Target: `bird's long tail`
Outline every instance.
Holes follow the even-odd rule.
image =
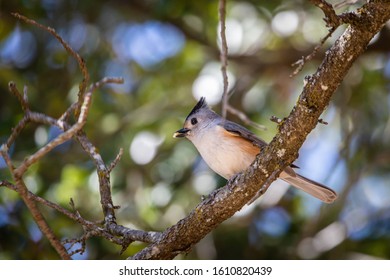
[[[307,193],[321,200],[326,203],[333,203],[337,197],[337,193],[331,189],[319,183],[302,176],[296,173],[291,168],[287,168],[290,170],[285,170],[280,174],[280,178],[295,187],[302,190]]]

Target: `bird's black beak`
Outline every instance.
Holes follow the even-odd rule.
[[[173,136],[175,138],[179,138],[186,137],[188,132],[191,130],[187,128],[183,128],[179,130],[174,133]]]

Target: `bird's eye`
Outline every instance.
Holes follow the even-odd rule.
[[[197,124],[197,122],[198,122],[196,118],[192,118],[191,121],[192,126],[193,125]]]

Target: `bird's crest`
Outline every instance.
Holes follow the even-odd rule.
[[[205,101],[205,97],[201,97],[197,104],[194,107],[189,114],[186,119],[187,119],[192,115],[198,112],[199,110],[204,108],[205,109],[209,108],[207,102]]]

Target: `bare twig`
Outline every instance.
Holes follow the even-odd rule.
[[[84,95],[88,85],[89,81],[89,73],[87,69],[86,64],[84,60],[78,53],[74,51],[72,47],[56,32],[54,28],[48,27],[17,13],[12,13],[12,15],[21,20],[27,23],[38,27],[39,28],[48,32],[57,39],[68,53],[75,58],[78,64],[83,76],[83,81],[79,84],[78,101],[78,105],[75,111],[75,115],[77,119],[81,109],[82,103],[84,99]]]
[[[364,26],[366,23],[360,19],[360,18],[357,14],[352,12],[348,13],[344,13],[340,15],[337,15],[332,5],[327,2],[328,1],[322,0],[310,0],[310,2],[322,10],[325,16],[324,20],[329,30],[326,36],[318,43],[310,54],[301,58],[301,59],[292,64],[292,66],[297,66],[293,73],[289,76],[292,77],[298,74],[302,69],[306,62],[311,60],[314,58],[318,51],[324,44],[328,38],[332,36],[332,35],[339,26],[343,24],[360,25]],[[350,2],[356,2],[355,0]]]
[[[62,259],[70,259],[70,257],[66,250],[63,246],[47,223],[42,214],[38,208],[34,200],[30,199],[29,192],[22,178],[15,172],[14,167],[8,154],[8,148],[4,143],[0,149],[0,153],[3,157],[8,167],[11,172],[12,176],[16,183],[15,186],[17,191],[21,197],[28,208],[31,214],[39,228],[49,241],[53,248],[55,249]]]
[[[223,118],[227,118],[227,112],[231,113],[236,116],[240,118],[244,123],[253,127],[260,130],[265,130],[265,127],[252,121],[246,114],[235,108],[229,105],[228,100],[230,96],[228,91],[229,83],[227,74],[228,58],[228,48],[226,36],[226,0],[219,0],[219,14],[220,28],[221,48],[220,52],[221,68],[223,82],[222,105],[221,114]]]
[[[87,115],[91,101],[91,96],[92,92],[88,92],[85,96],[84,101],[81,108],[81,112],[78,120],[72,127],[61,134],[56,138],[41,148],[36,152],[32,155],[26,158],[23,162],[15,171],[18,176],[22,176],[25,172],[29,166],[30,166],[52,150],[56,147],[69,140],[83,127],[86,121]]]
[[[229,105],[231,104],[227,104],[227,111],[232,114],[237,116],[241,121],[247,125],[249,125],[259,130],[266,130],[266,127],[257,123],[253,121],[243,112],[231,106]]]
[[[52,28],[44,26],[19,14],[13,14],[14,16],[49,32],[60,42],[69,54],[76,58],[84,78],[79,87],[79,99],[69,107],[58,120],[44,114],[30,111],[27,96],[27,86],[23,89],[23,97],[13,81],[9,83],[9,91],[17,97],[24,112],[24,116],[13,130],[6,143],[1,146],[0,152],[8,167],[16,184],[4,180],[0,182],[0,186],[6,187],[19,193],[40,229],[63,259],[69,259],[72,254],[84,252],[87,239],[93,236],[101,236],[114,243],[122,246],[122,252],[134,241],[154,242],[160,238],[161,234],[154,232],[146,232],[138,230],[133,230],[116,224],[115,211],[119,207],[113,205],[111,195],[110,174],[118,163],[123,153],[122,148],[112,163],[107,167],[97,149],[89,140],[82,129],[86,122],[93,92],[107,83],[123,83],[123,77],[106,77],[91,85],[87,91],[86,86],[89,79],[89,75],[84,61]],[[22,177],[32,164],[38,161],[57,146],[69,140],[74,137],[77,139],[85,151],[89,155],[96,165],[98,174],[102,208],[104,216],[104,222],[95,223],[84,219],[76,208],[73,199],[69,200],[73,212],[59,205],[34,194],[27,189]],[[23,130],[30,123],[40,123],[59,127],[63,132],[53,140],[25,159],[18,167],[14,166],[8,154],[8,150]],[[69,251],[75,243],[80,243],[81,248],[74,250],[69,253],[55,236],[37,207],[36,202],[45,205],[59,212],[82,225],[85,233],[79,238],[66,240],[64,244],[70,244]],[[76,122],[72,125],[67,122],[72,111],[76,117]]]
[[[123,148],[120,148],[120,149],[116,157],[111,163],[108,168],[107,172],[109,173],[113,172],[112,171],[120,160],[123,154]]]
[[[336,28],[342,24],[342,21],[336,13],[331,4],[324,0],[311,0],[309,1],[322,10],[325,15],[324,21],[325,21],[327,27],[331,28],[332,29]]]
[[[82,243],[82,241],[85,237],[85,240],[93,236],[99,236],[111,241],[125,248],[134,241],[140,241],[148,243],[156,242],[161,237],[161,233],[157,232],[147,232],[139,230],[130,229],[123,226],[112,224],[110,230],[114,233],[110,234],[105,228],[99,226],[98,223],[92,222],[84,219],[74,207],[74,203],[72,198],[70,203],[74,213],[62,207],[31,192],[28,192],[29,198],[35,201],[53,209],[82,225],[85,232],[81,238],[65,239],[61,244],[66,244],[74,242],[74,244],[78,242]],[[14,191],[18,192],[17,186],[6,180],[0,180],[0,186],[6,187]],[[73,252],[68,253],[71,255],[82,252],[81,251]],[[121,236],[121,238],[119,238],[114,235]],[[73,246],[71,245],[69,249]]]
[[[228,59],[228,48],[226,36],[226,0],[219,0],[219,14],[220,28],[221,48],[220,52],[221,68],[223,82],[222,105],[221,114],[223,118],[227,118],[227,112],[231,113],[236,116],[240,118],[244,123],[253,127],[260,130],[265,130],[265,127],[252,121],[246,114],[237,109],[230,106],[228,102],[229,96],[232,92],[229,92],[228,89],[229,85],[227,73]]]
[[[28,190],[28,195],[30,199],[31,199],[55,210],[63,214],[69,218],[78,222],[84,226],[89,227],[93,227],[97,225],[82,218],[81,216],[71,212],[68,210],[62,207],[57,204],[43,198],[29,191]],[[8,181],[4,180],[0,182],[0,186],[3,186],[14,191],[18,192],[17,186]]]
[[[336,29],[338,27],[332,27],[328,32],[326,36],[321,39],[319,43],[315,46],[312,52],[308,55],[303,57],[297,61],[292,64],[292,66],[296,66],[296,68],[290,76],[291,77],[296,76],[303,68],[306,63],[307,62],[311,60],[315,57],[319,50],[324,44],[328,38],[330,38]]]
[[[222,105],[222,118],[226,118],[227,113],[228,97],[228,79],[227,72],[228,58],[227,60],[228,53],[228,49],[225,30],[226,32],[226,23],[225,25],[226,17],[226,0],[219,0],[219,14],[220,26],[221,48],[220,56],[221,64],[221,68],[223,80],[223,84]]]
[[[121,78],[105,78],[100,81],[92,85],[87,93],[77,122],[72,126],[70,126],[62,120],[56,120],[43,114],[27,111],[25,116],[18,124],[6,143],[2,147],[1,153],[5,159],[14,178],[17,183],[16,185],[2,181],[2,185],[19,192],[32,213],[34,217],[38,217],[41,222],[37,222],[42,231],[52,242],[62,258],[69,258],[69,256],[60,243],[54,236],[49,228],[45,223],[43,218],[39,211],[35,211],[33,201],[41,203],[56,210],[83,225],[86,232],[85,236],[101,236],[111,241],[124,247],[141,236],[148,236],[147,232],[142,234],[138,230],[133,234],[131,229],[122,228],[119,230],[112,226],[110,227],[118,235],[123,234],[127,235],[119,239],[94,223],[86,221],[79,213],[73,213],[56,204],[35,195],[27,190],[21,177],[31,164],[37,161],[55,147],[75,136],[86,147],[88,147],[87,151],[95,161],[98,167],[99,178],[102,191],[102,202],[110,202],[103,205],[103,209],[109,209],[109,211],[103,211],[107,214],[106,219],[111,224],[115,224],[114,206],[109,207],[112,205],[109,181],[109,173],[119,160],[123,151],[120,151],[117,157],[111,165],[109,169],[106,168],[100,155],[96,152],[97,150],[89,141],[84,133],[79,133],[82,127],[85,123],[91,99],[92,92],[106,83],[115,82],[119,83],[124,80]],[[32,155],[28,157],[18,168],[14,168],[10,159],[6,153],[19,134],[29,122],[35,122],[59,126],[66,131]],[[143,237],[144,241],[151,239]],[[14,89],[17,90],[15,84]],[[19,185],[23,187],[16,187]]]
[[[106,84],[111,83],[122,84],[125,80],[121,77],[104,77],[104,78],[97,82],[92,85],[89,90],[90,91],[92,92]],[[72,113],[73,112],[77,109],[79,104],[78,101],[69,106],[67,110],[62,114],[58,121],[58,125],[59,123],[61,130],[65,130],[63,123],[66,122]]]
[[[61,116],[59,117],[58,122],[59,127],[64,131],[66,129],[66,125],[64,125],[68,122],[69,118],[74,111],[75,111],[78,106],[78,102],[74,102],[76,103],[71,104]]]
[[[15,191],[16,191],[16,186],[10,182],[6,180],[0,180],[0,188],[1,186],[6,187]]]
[[[99,88],[100,88],[106,84],[113,83],[118,84],[122,84],[124,81],[125,80],[121,77],[105,77],[91,85],[89,91],[94,91]]]
[[[15,184],[11,184],[10,182],[2,181],[0,186],[5,186],[18,192],[28,207],[34,219],[45,236],[46,236],[62,258],[66,259],[71,258],[61,243],[54,235],[52,231],[45,221],[41,213],[35,203],[39,202],[58,211],[83,225],[86,237],[99,235],[116,243],[122,245],[131,243],[130,238],[117,238],[105,229],[98,226],[94,223],[84,220],[78,211],[72,212],[56,204],[29,192],[22,178],[23,175],[31,165],[39,160],[56,147],[76,136],[79,141],[84,144],[84,147],[89,147],[86,150],[96,162],[101,188],[102,203],[105,215],[105,221],[115,224],[114,206],[112,206],[109,177],[109,173],[115,166],[121,157],[122,150],[109,168],[107,168],[97,150],[89,141],[82,131],[83,126],[85,125],[91,101],[93,91],[108,83],[123,83],[123,78],[107,77],[91,85],[88,91],[85,90],[89,79],[89,74],[84,61],[55,31],[54,29],[42,25],[21,15],[14,13],[14,16],[28,23],[47,31],[51,34],[59,41],[69,54],[76,58],[83,75],[83,81],[79,86],[79,96],[78,101],[71,105],[61,117],[57,120],[46,115],[30,111],[27,96],[27,87],[25,87],[22,95],[17,88],[14,82],[9,83],[10,92],[17,97],[25,114],[12,132],[6,143],[1,146],[1,154],[5,160],[15,182]],[[40,123],[58,126],[64,131],[53,140],[45,145],[33,154],[27,157],[18,167],[14,167],[12,162],[8,154],[8,150],[25,127],[30,122]],[[75,124],[71,125],[67,122],[69,115],[73,111],[77,119]]]
[[[111,192],[110,177],[106,166],[101,156],[97,151],[97,148],[91,143],[83,131],[77,134],[77,140],[81,145],[83,149],[90,157],[94,162],[97,169],[97,173],[99,182],[99,188],[101,199],[101,203],[103,211],[106,227],[112,223],[116,224],[115,211],[115,207],[112,200]]]
[[[7,142],[7,146],[10,147],[10,145],[24,127],[26,123],[35,117],[35,121],[46,122],[59,126],[63,131],[66,127],[68,129],[44,146],[31,156],[27,157],[19,167],[14,171],[22,176],[29,166],[30,166],[48,153],[56,147],[71,139],[83,127],[86,122],[87,116],[91,102],[91,98],[93,91],[108,83],[122,83],[124,79],[115,77],[106,77],[101,80],[91,85],[89,91],[85,94],[83,103],[82,104],[78,120],[72,127],[64,126],[62,118],[57,122],[53,119],[42,114],[27,112],[26,117],[22,119]],[[18,91],[15,84],[13,82],[10,88],[12,93],[21,96]],[[25,100],[19,97],[22,106],[28,106]]]
[[[281,124],[282,123],[284,119],[279,118],[275,116],[271,116],[270,119],[271,121],[277,123],[277,124]]]
[[[86,240],[92,236],[88,233],[84,233],[81,238],[65,239],[62,242],[65,246],[68,245],[67,248],[68,251],[71,256],[78,254],[82,255],[85,252],[86,248]],[[80,244],[81,247],[78,249],[70,251],[76,244]]]
[[[25,112],[29,110],[29,106],[27,96],[27,87],[24,87],[23,95],[20,93],[16,86],[15,82],[11,81],[8,84],[10,92],[15,96],[17,97],[21,105],[23,111],[25,111]]]
[[[84,78],[90,76],[86,67],[85,61],[81,58],[79,54],[73,50],[71,46],[65,41],[63,39],[59,34],[57,34],[54,28],[48,27],[37,22],[18,13],[11,13],[13,16],[17,18],[22,20],[27,23],[35,26],[50,33],[52,35],[58,40],[67,52],[75,58],[79,65],[79,66],[83,71],[82,70]]]
[[[318,123],[325,125],[328,125],[328,122],[324,121],[322,118],[318,120]]]
[[[325,16],[324,20],[329,30],[326,36],[324,36],[309,55],[303,57],[299,60],[293,63],[292,66],[296,66],[296,68],[290,77],[297,75],[302,69],[306,62],[312,60],[315,56],[319,50],[324,44],[329,37],[331,37],[334,32],[343,22],[342,18],[337,15],[331,4],[330,4],[324,0],[311,0],[309,1],[322,10]]]
[[[109,228],[111,224],[116,224],[115,211],[113,211],[117,208],[113,203],[111,194],[110,175],[111,170],[106,165],[103,160],[101,156],[97,151],[97,148],[91,143],[87,137],[84,132],[80,131],[77,135],[77,139],[86,153],[89,155],[94,162],[97,169],[101,199],[101,203],[103,210],[104,217],[107,228]],[[107,83],[122,83],[124,79],[120,78],[110,77],[106,77],[91,86],[89,92],[94,90],[98,88]]]
[[[7,148],[8,150],[15,141],[18,136],[30,120],[29,116],[28,115],[24,115],[24,116],[12,130],[11,134],[8,138],[5,145],[7,146]]]

